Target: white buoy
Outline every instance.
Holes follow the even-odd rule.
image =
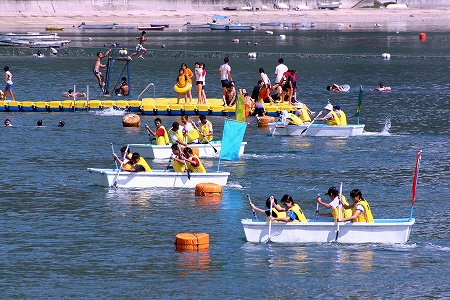
[[[390,60],[391,55],[388,53],[383,53],[382,56],[383,59],[386,60]]]
[[[265,34],[273,35],[273,31],[265,31]]]
[[[233,38],[232,43],[238,43],[241,41],[238,39],[234,39]]]
[[[249,52],[248,54],[248,58],[255,59],[256,59],[257,55],[256,56],[256,52]]]
[[[287,36],[283,34],[281,35],[280,36],[281,39],[285,39],[286,37]]]

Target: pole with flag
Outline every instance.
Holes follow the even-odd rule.
[[[360,122],[360,115],[362,99],[363,93],[363,89],[361,84],[360,86],[360,90],[358,100],[358,104],[355,115],[354,115],[357,119],[357,123],[359,126]]]
[[[245,112],[244,95],[240,94],[239,94],[237,98],[236,106],[236,110],[235,114],[237,122],[238,121],[244,122],[246,121]]]
[[[415,168],[413,181],[412,186],[412,205],[410,215],[410,219],[412,219],[413,212],[415,203],[416,191],[417,184],[418,182],[418,178],[420,166],[420,162],[421,158],[422,150],[421,150],[417,152],[417,155]]]

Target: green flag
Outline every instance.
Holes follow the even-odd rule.
[[[360,88],[360,89],[358,101],[358,105],[356,110],[355,117],[359,118],[360,117],[361,105],[362,101],[363,89],[361,85]]]
[[[244,95],[239,94],[238,97],[236,105],[236,110],[235,117],[237,121],[245,122],[246,121],[245,116],[244,96]]]

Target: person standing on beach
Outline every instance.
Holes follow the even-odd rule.
[[[227,87],[231,86],[230,85],[230,82],[233,81],[231,74],[231,68],[229,65],[229,60],[228,58],[224,58],[224,64],[221,65],[218,71],[221,77],[222,90],[222,94],[223,106],[227,106],[226,97],[227,91]]]
[[[143,47],[144,42],[148,40],[149,39],[145,37],[146,33],[146,31],[142,31],[141,36],[135,38],[138,40],[138,44],[135,49],[135,52],[133,53],[129,56],[128,57],[129,60],[132,60],[132,57],[137,55],[140,51],[142,51],[141,56],[140,54],[139,58],[144,59],[144,54],[148,51]]]
[[[97,57],[96,61],[94,65],[93,72],[96,77],[98,81],[99,87],[101,88],[102,92],[106,93],[105,89],[104,91],[105,81],[104,83],[105,78],[102,72],[100,72],[100,68],[103,68],[107,66],[104,64],[102,64],[101,60],[109,55],[112,50],[111,48],[104,53],[100,52],[97,52]]]
[[[12,74],[9,70],[9,66],[5,66],[4,68],[6,85],[3,96],[2,100],[6,100],[6,96],[8,93],[11,97],[11,101],[15,101],[14,95],[12,91],[13,82],[12,79]]]

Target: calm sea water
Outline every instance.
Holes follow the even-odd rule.
[[[340,104],[352,122],[360,85],[364,87],[361,122],[366,124],[366,135],[348,138],[271,137],[250,117],[245,139],[248,143],[243,157],[237,162],[221,162],[220,169],[232,172],[221,201],[196,198],[193,190],[177,189],[117,190],[90,185],[86,167],[113,167],[111,142],[116,150],[127,143],[148,142],[148,137],[142,128],[122,128],[120,114],[111,112],[43,113],[1,113],[2,118],[10,118],[15,127],[0,128],[2,160],[0,183],[0,299],[207,299],[214,298],[231,299],[435,299],[448,297],[450,293],[447,282],[450,250],[447,195],[450,191],[449,132],[448,33],[434,33],[422,44],[416,34],[293,31],[286,40],[260,33],[152,33],[150,44],[152,58],[131,61],[131,85],[136,95],[150,82],[154,82],[156,97],[175,97],[172,87],[180,64],[203,60],[207,66],[207,96],[218,97],[220,89],[217,70],[227,52],[230,56],[233,76],[239,87],[251,90],[258,79],[258,68],[263,66],[272,79],[278,55],[286,56],[286,65],[299,71],[299,97],[313,110],[320,111],[327,103]],[[416,220],[409,242],[403,245],[343,245],[334,243],[306,245],[247,244],[239,220],[252,217],[246,194],[261,208],[269,194],[279,198],[290,193],[310,218],[314,216],[316,195],[342,182],[345,195],[358,187],[370,202],[375,218],[409,217],[411,205],[411,186],[417,150],[423,151],[414,216]],[[92,71],[95,52],[119,39],[131,51],[135,31],[127,37],[102,37],[100,32],[86,48],[84,35],[76,47],[60,51],[60,57],[35,59],[26,53],[12,55],[12,49],[1,49],[0,64],[10,66],[15,82],[14,91],[18,100],[54,100],[75,83],[80,90],[91,84],[91,98],[99,97]],[[205,252],[175,252],[173,243],[176,233],[185,232],[207,232],[210,236],[210,249]],[[324,87],[333,82],[352,85],[349,93],[332,95]],[[223,117],[210,117],[219,138],[222,132]],[[392,93],[370,92],[381,81],[392,88]],[[168,161],[149,161],[153,168],[164,168]],[[209,170],[217,169],[217,160],[204,160]],[[250,50],[259,53],[256,61],[245,58]],[[152,124],[155,116],[141,116],[142,122]],[[382,61],[380,54],[391,53],[391,61]],[[34,127],[38,119],[44,120],[46,127]],[[161,117],[167,126],[176,117]],[[66,127],[57,128],[58,120],[65,120]],[[231,44],[232,38],[240,38],[240,44]],[[145,96],[153,97],[151,89]]]

